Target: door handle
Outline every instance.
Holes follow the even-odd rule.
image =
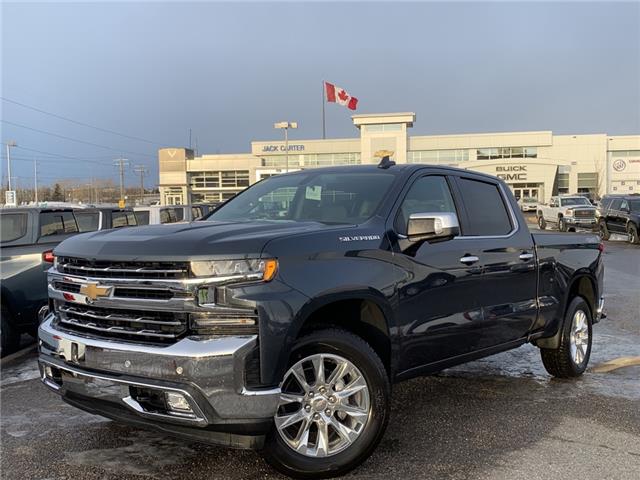
[[[526,262],[532,259],[533,259],[534,255],[532,253],[528,253],[524,252],[525,253],[521,253],[519,257],[520,259],[521,260]]]
[[[479,259],[477,256],[467,255],[460,258],[460,262],[464,264],[469,265],[473,264],[479,261]]]

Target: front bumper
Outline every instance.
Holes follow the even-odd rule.
[[[90,412],[141,426],[147,426],[194,439],[241,448],[259,448],[276,412],[280,389],[248,390],[245,386],[245,366],[247,357],[257,346],[257,335],[235,336],[188,337],[168,346],[154,346],[86,337],[58,329],[51,324],[55,316],[51,313],[39,327],[39,365],[43,383],[60,395],[69,403]],[[188,413],[164,410],[146,402],[140,392],[163,398],[168,393],[180,394],[192,409]]]
[[[564,220],[568,226],[577,227],[588,229],[595,229],[597,226],[597,220],[594,218],[586,218],[574,217],[564,216]]]

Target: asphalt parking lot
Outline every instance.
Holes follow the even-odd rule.
[[[605,245],[607,318],[596,326],[590,369],[581,379],[565,381],[551,379],[543,369],[537,349],[530,345],[445,371],[436,376],[412,380],[395,386],[391,420],[386,434],[372,458],[349,476],[353,478],[378,478],[501,479],[526,478],[637,479],[640,468],[640,364],[597,374],[592,368],[618,357],[640,357],[640,248],[615,239]],[[1,378],[1,478],[50,479],[146,479],[150,478],[197,479],[280,478],[255,452],[237,451],[188,442],[121,425],[82,412],[66,405],[39,382],[34,352],[3,364]]]

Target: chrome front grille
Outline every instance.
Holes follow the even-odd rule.
[[[72,275],[84,276],[96,278],[119,278],[142,279],[181,279],[188,278],[189,274],[189,262],[135,262],[92,260],[62,256],[57,258],[57,269],[60,273]]]
[[[187,332],[188,324],[188,313],[162,312],[105,308],[66,302],[55,302],[55,309],[58,314],[58,324],[63,328],[96,336],[125,338],[137,341],[162,342],[174,342]]]
[[[575,210],[574,211],[574,216],[577,218],[595,218],[595,210],[587,209],[577,209]]]

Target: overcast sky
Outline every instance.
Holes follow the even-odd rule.
[[[186,146],[191,128],[201,153],[249,153],[251,140],[281,139],[280,131],[273,131],[273,121],[298,121],[299,129],[290,136],[295,139],[321,138],[321,81],[326,78],[360,99],[357,113],[412,111],[418,115],[412,135],[506,131],[551,130],[556,134],[578,133],[640,134],[640,3],[392,3],[191,3],[51,4],[2,4],[2,97],[61,116],[153,142],[134,140],[81,126],[2,100],[2,141],[16,140],[14,172],[20,183],[29,183],[33,168],[30,158],[38,157],[44,183],[57,178],[117,177],[112,161],[121,149],[132,165],[145,164],[152,170],[151,183],[157,183],[157,146]],[[330,103],[326,108],[328,137],[356,137],[348,109]],[[17,124],[113,149],[75,142],[13,125]],[[80,161],[44,155],[33,150],[87,159]],[[6,174],[6,153],[2,145],[3,182]]]

